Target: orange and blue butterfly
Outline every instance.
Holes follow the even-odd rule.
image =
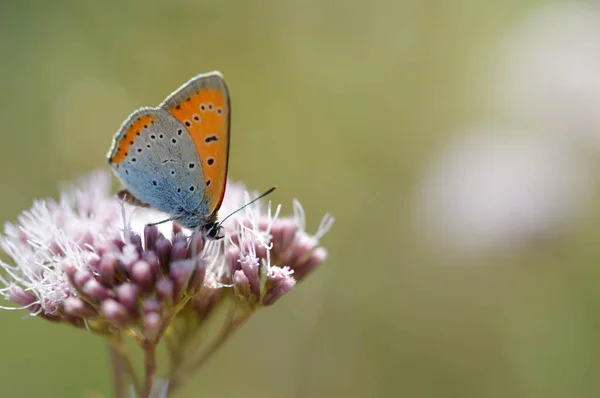
[[[127,189],[120,192],[120,196],[138,205],[149,206],[169,214],[172,220],[189,229],[202,231],[207,237],[218,238],[220,226],[217,222],[217,213],[225,195],[229,155],[231,110],[228,90],[223,77],[219,72],[209,72],[192,78],[169,96],[156,108],[149,107],[138,109],[127,118],[114,137],[112,145],[107,156],[109,164]]]

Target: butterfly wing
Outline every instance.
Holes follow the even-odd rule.
[[[143,108],[134,112],[123,124],[113,139],[113,144],[108,155],[109,164],[136,200],[159,210],[177,217],[196,210],[205,215],[207,211],[202,200],[204,193],[204,179],[199,157],[192,139],[181,123],[165,110],[158,108]]]
[[[203,199],[207,209],[207,219],[214,218],[222,202],[225,192],[228,165],[230,134],[230,103],[228,91],[222,75],[218,72],[211,72],[194,77],[169,96],[159,107],[163,109],[172,115],[187,129],[200,159],[204,178],[204,195]]]

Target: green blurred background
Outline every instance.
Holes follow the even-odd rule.
[[[526,16],[549,3],[541,1],[414,0],[196,1],[24,1],[0,2],[1,105],[0,180],[2,184],[0,219],[11,221],[36,198],[57,196],[60,184],[107,165],[104,158],[112,136],[126,116],[137,107],[155,105],[194,74],[217,69],[227,77],[233,104],[230,176],[260,191],[276,183],[281,186],[272,198],[290,212],[292,198],[299,198],[309,216],[309,231],[314,231],[322,214],[329,211],[337,218],[333,230],[321,241],[330,253],[326,264],[278,304],[257,314],[178,396],[189,397],[597,397],[600,393],[600,212],[595,187],[588,191],[590,205],[580,210],[583,216],[570,221],[567,233],[545,234],[506,250],[464,255],[438,245],[422,233],[414,216],[419,187],[433,159],[466,126],[499,119],[485,98],[490,77],[488,53]],[[51,324],[39,319],[22,319],[25,312],[0,312],[2,327],[0,374],[2,397],[81,397],[112,393],[106,350],[100,339],[69,327]]]

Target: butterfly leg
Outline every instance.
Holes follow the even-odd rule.
[[[120,199],[129,204],[139,207],[150,207],[150,205],[138,199],[126,189],[125,189],[118,191],[117,196]]]
[[[147,226],[155,226],[171,221],[173,221],[177,218],[169,218],[162,220],[158,222],[152,223],[147,224]]]

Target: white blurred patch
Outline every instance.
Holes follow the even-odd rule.
[[[505,37],[493,59],[494,69],[491,79],[492,90],[491,97],[503,117],[540,131],[546,131],[582,147],[591,145],[600,150],[600,4],[590,3],[556,3],[536,9]]]
[[[426,236],[447,248],[476,252],[517,248],[530,241],[554,235],[577,216],[580,209],[584,207],[591,185],[590,169],[579,157],[557,144],[542,137],[508,134],[501,131],[480,134],[470,134],[459,139],[434,160],[419,188],[416,205],[417,221]]]

